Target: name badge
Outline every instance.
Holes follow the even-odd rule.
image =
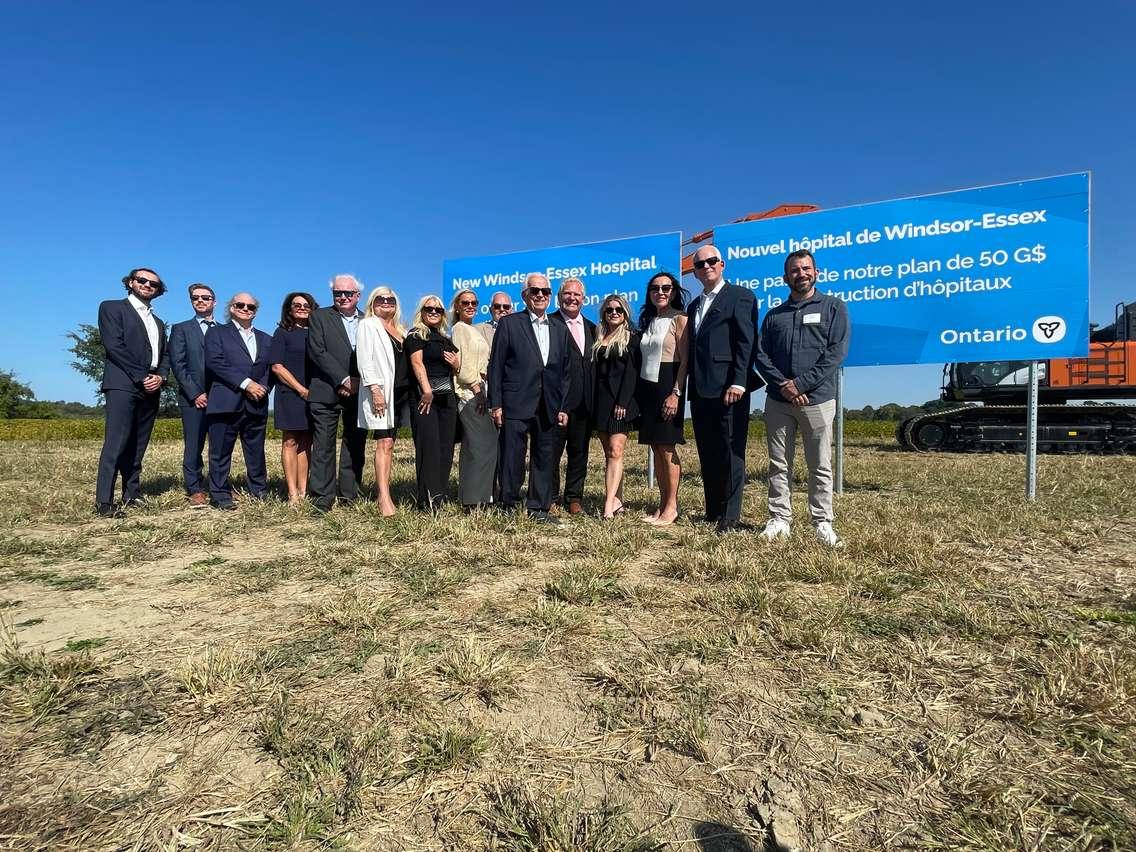
[[[821,320],[821,316],[820,313],[803,314],[802,321],[803,324],[819,324]]]

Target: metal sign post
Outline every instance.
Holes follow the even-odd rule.
[[[1029,366],[1028,378],[1029,382],[1027,402],[1026,471],[1026,497],[1028,501],[1034,501],[1036,496],[1037,464],[1037,434],[1039,377],[1037,361],[1030,361]]]
[[[648,446],[647,449],[648,454],[647,467],[647,482],[649,488],[655,488],[654,453],[652,447]]]
[[[844,368],[840,367],[837,373],[835,427],[835,442],[834,479],[833,487],[834,493],[839,494],[843,493],[843,460],[844,438],[843,434],[844,422],[843,389],[844,379]]]

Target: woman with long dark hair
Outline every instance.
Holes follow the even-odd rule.
[[[276,380],[274,407],[274,426],[282,432],[281,459],[291,505],[297,505],[306,498],[312,433],[307,401],[308,397],[306,355],[309,318],[318,305],[313,296],[305,292],[292,292],[287,295],[282,304],[280,321],[272,339],[269,357],[272,373]]]

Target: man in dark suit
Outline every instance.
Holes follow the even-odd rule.
[[[183,480],[190,507],[196,509],[206,508],[209,503],[202,459],[207,430],[206,421],[206,409],[208,398],[204,362],[205,334],[215,323],[213,318],[215,294],[211,287],[202,283],[194,283],[188,289],[191,305],[195,313],[194,318],[173,325],[170,332],[169,348],[171,369],[178,385],[178,401],[183,430]]]
[[[337,494],[341,500],[356,500],[364,466],[366,431],[358,425],[358,402],[359,372],[355,353],[357,328],[362,315],[357,309],[362,286],[353,275],[336,275],[331,282],[334,307],[317,309],[310,315],[307,347],[309,384],[309,408],[313,423],[313,440],[309,478],[309,493],[317,510],[325,513],[332,508]],[[336,447],[337,427],[342,418],[343,432],[336,484]]]
[[[551,299],[551,288],[545,275],[533,272],[526,279],[523,295],[528,310],[501,318],[495,333],[488,368],[489,405],[494,424],[500,429],[500,475],[501,505],[505,511],[516,509],[525,472],[526,445],[531,441],[528,491],[526,507],[530,516],[543,522],[558,523],[548,512],[553,498],[553,467],[556,462],[555,450],[562,428],[569,422],[565,405],[570,383],[570,342],[566,325],[550,321],[546,313]]]
[[[231,322],[210,328],[205,337],[205,374],[208,385],[207,419],[209,438],[209,486],[211,499],[218,509],[235,511],[229,474],[234,446],[239,436],[245,461],[248,489],[252,498],[263,498],[267,491],[267,472],[264,448],[268,408],[270,335],[251,327],[259,305],[258,301],[248,293],[239,293],[230,300],[227,310]]]
[[[154,270],[136,267],[122,279],[128,294],[125,299],[104,301],[100,305],[98,315],[99,334],[105,350],[104,370],[101,386],[105,399],[105,430],[96,483],[96,510],[100,516],[121,516],[121,510],[114,502],[115,481],[121,474],[123,504],[128,507],[141,501],[141,466],[159,407],[161,388],[169,374],[165,324],[152,312],[151,301],[166,291],[165,285]]]
[[[706,507],[706,521],[717,524],[717,532],[727,532],[736,528],[740,519],[745,472],[745,461],[751,390],[760,386],[752,369],[757,323],[756,301],[748,289],[731,285],[723,278],[724,262],[715,246],[705,245],[694,254],[694,274],[703,286],[703,292],[687,306],[690,335],[688,372],[692,422],[700,461]]]
[[[581,514],[591,429],[592,387],[591,354],[595,339],[596,325],[581,314],[585,296],[585,288],[581,279],[572,277],[564,280],[558,290],[559,310],[549,315],[551,320],[565,325],[570,335],[569,360],[570,384],[564,407],[568,414],[568,425],[561,431],[555,451],[553,496],[559,496],[559,461],[562,453],[567,450],[566,474],[562,503],[571,515]]]

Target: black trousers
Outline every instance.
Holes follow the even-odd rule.
[[[336,495],[345,500],[357,500],[365,463],[366,430],[358,426],[358,405],[357,395],[338,397],[336,403],[308,402],[313,425],[313,438],[309,475],[309,494],[314,504],[326,510],[333,505]],[[336,446],[338,427],[342,418],[343,434],[339,450],[338,478],[336,463]]]
[[[420,509],[438,508],[448,497],[448,485],[453,462],[457,421],[457,397],[454,393],[435,394],[428,413],[420,413],[418,405],[420,395],[416,392],[412,394],[413,400],[411,425],[415,448],[415,465],[417,485],[417,502]]]
[[[203,466],[203,453],[208,429],[205,410],[179,402],[179,408],[183,429],[183,481],[187,495],[206,492],[207,488]]]
[[[121,475],[123,500],[127,501],[141,496],[140,478],[143,458],[147,448],[159,407],[160,393],[142,393],[120,390],[106,390],[105,395],[105,434],[98,467],[96,486],[96,503],[101,504],[113,504],[116,480]]]
[[[209,455],[209,494],[214,503],[232,502],[230,473],[234,448],[239,436],[246,467],[246,476],[249,493],[256,498],[265,496],[267,491],[267,472],[265,454],[266,414],[240,413],[208,415]]]
[[[558,457],[556,451],[562,431],[558,425],[549,421],[542,409],[537,416],[524,419],[506,418],[500,434],[500,477],[501,505],[507,509],[515,508],[520,500],[520,489],[525,476],[525,456],[529,453],[529,476],[526,508],[531,511],[549,511],[554,493],[554,472]]]
[[[552,490],[554,497],[560,494],[560,476],[559,461],[565,450],[567,455],[563,496],[563,502],[582,501],[586,477],[591,431],[591,422],[590,413],[585,406],[581,405],[569,413],[567,426],[559,430],[558,441],[555,450],[555,460],[553,468],[553,486]]]
[[[690,400],[692,421],[702,474],[707,521],[735,521],[740,520],[745,471],[745,459],[751,394],[746,393],[737,402],[727,407],[720,397],[706,398],[692,395]]]

